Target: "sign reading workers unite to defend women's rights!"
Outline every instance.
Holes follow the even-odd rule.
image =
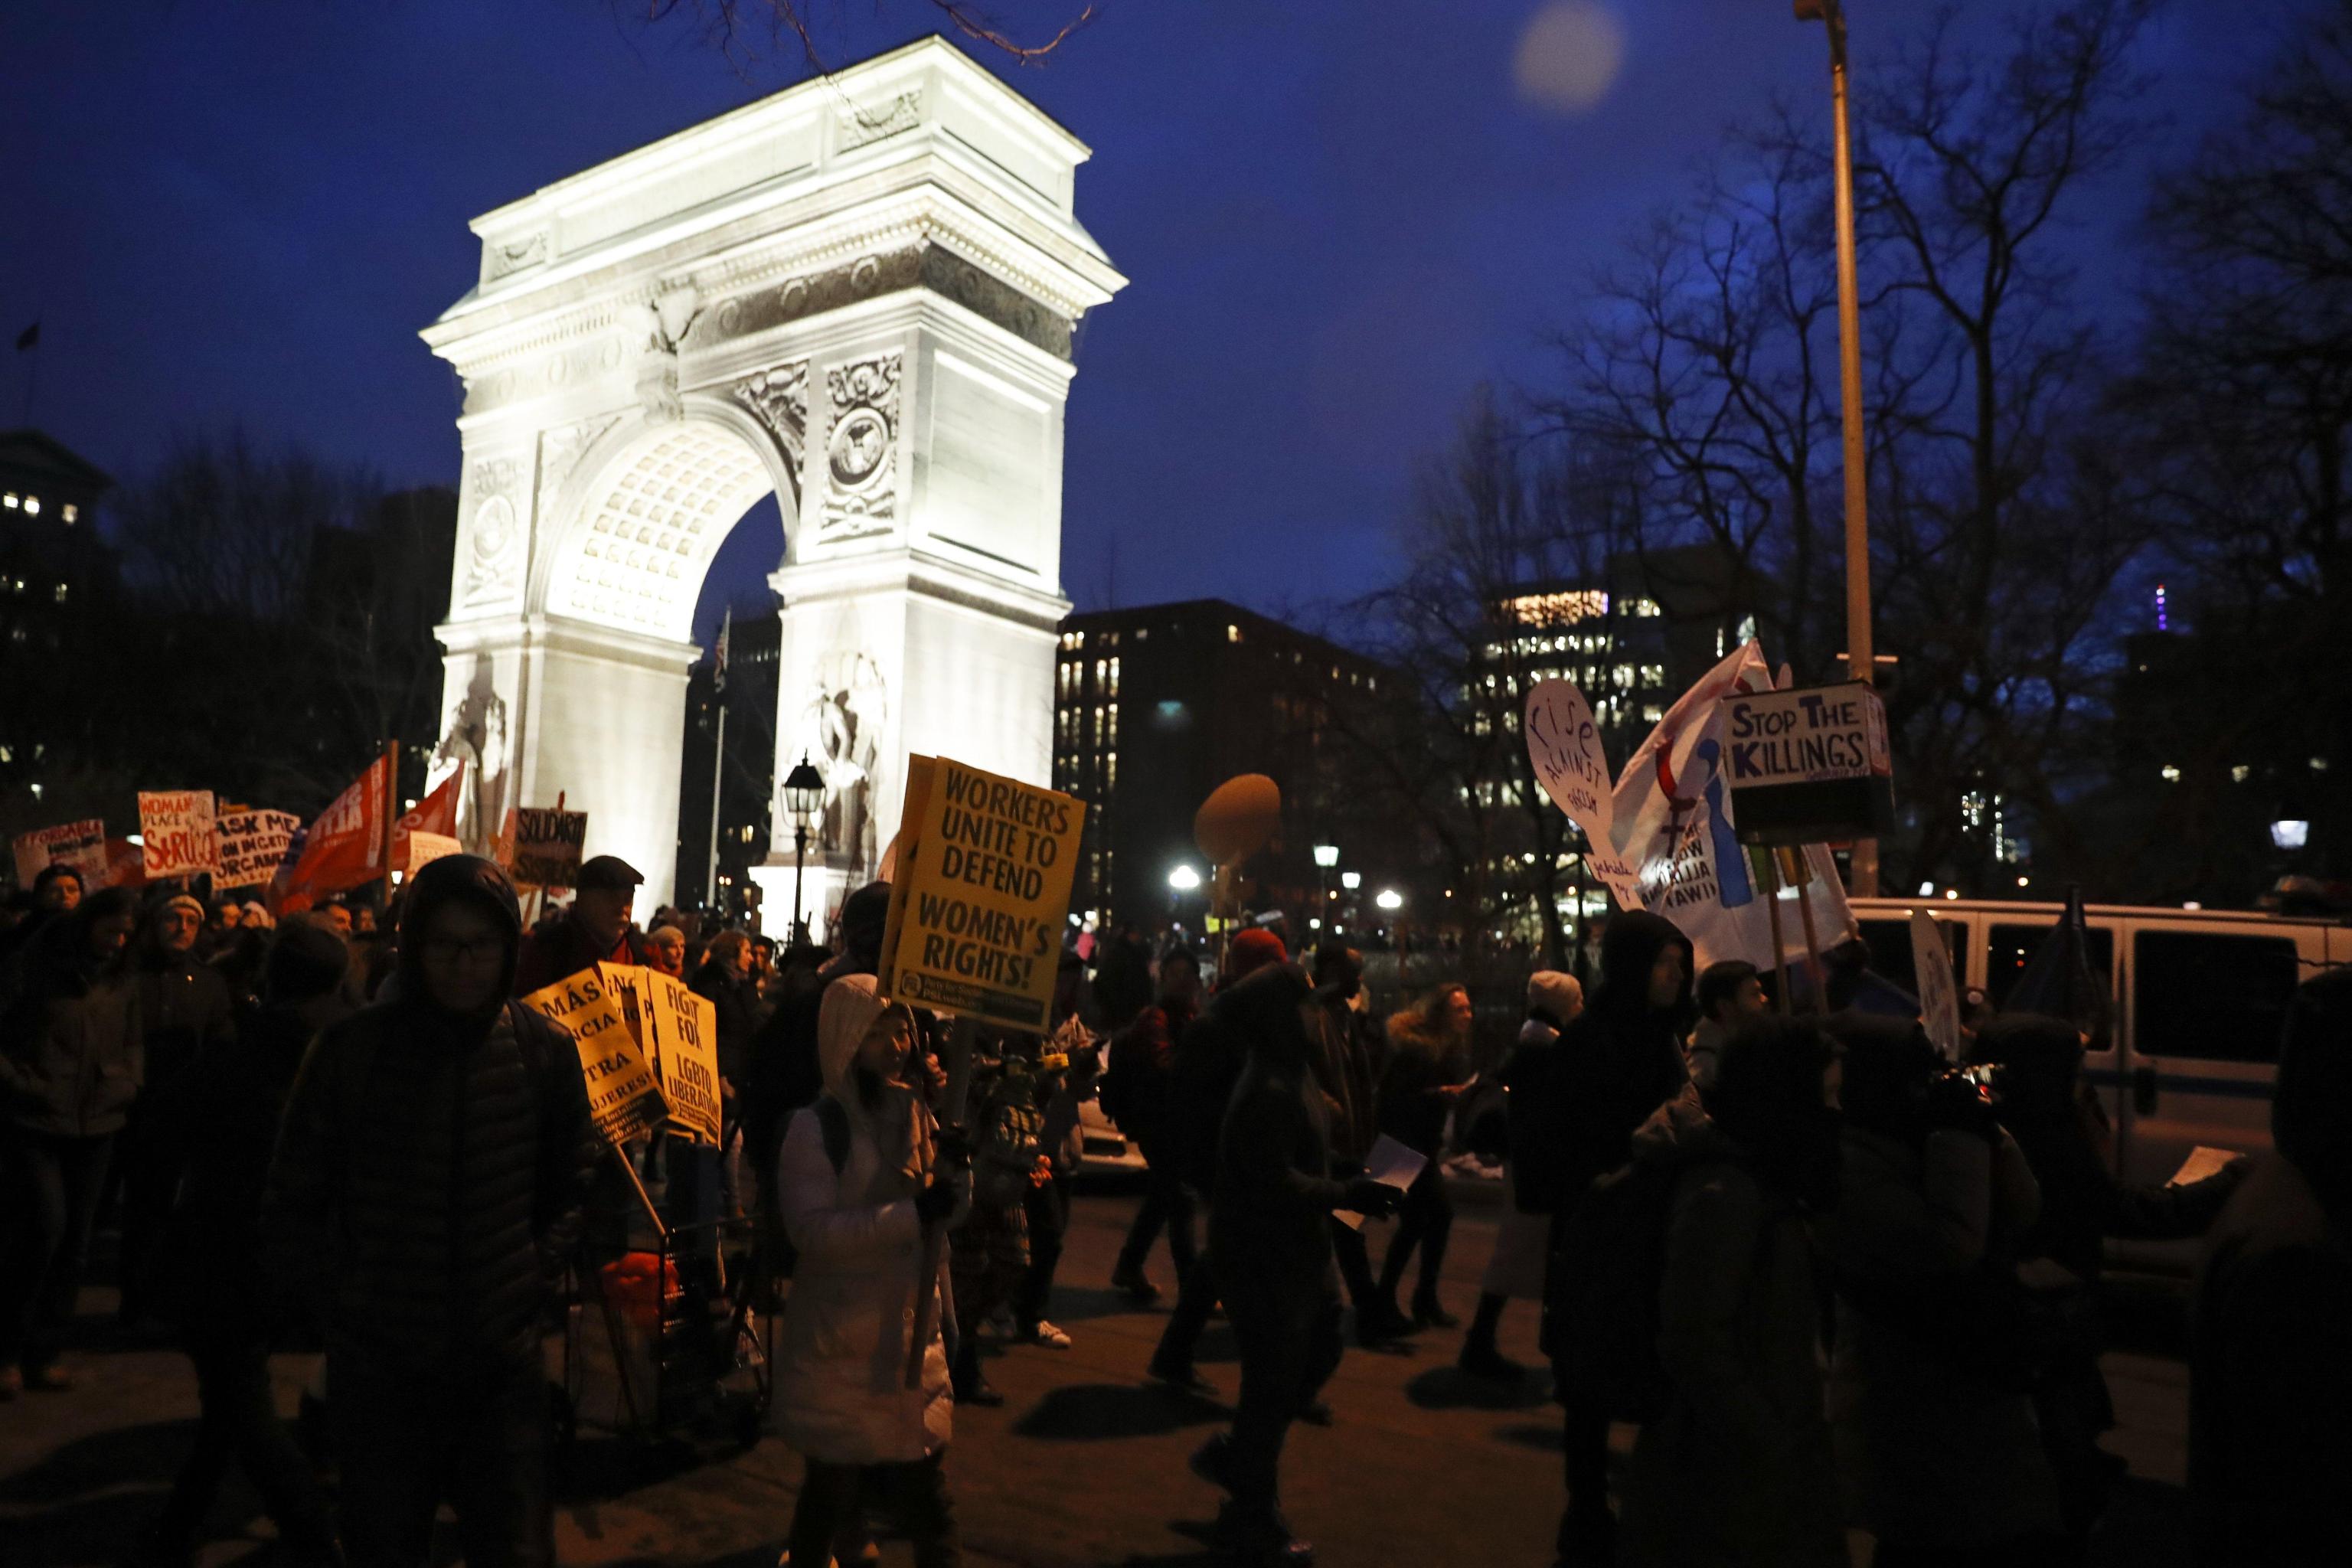
[[[899,857],[877,981],[883,996],[999,1026],[1041,1033],[1047,1027],[1086,806],[1073,796],[984,772],[950,760],[916,757],[910,763],[899,837]]]

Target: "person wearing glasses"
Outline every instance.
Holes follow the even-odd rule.
[[[544,1380],[539,1323],[577,1232],[595,1152],[586,1092],[574,1045],[562,1030],[509,997],[522,935],[517,897],[504,872],[480,857],[450,856],[430,863],[412,879],[403,917],[396,999],[367,1008],[322,1033],[307,1054],[289,1101],[265,1204],[264,1247],[285,1293],[308,1307],[325,1335],[330,1429],[341,1472],[341,1534],[351,1564],[414,1568],[426,1561],[436,1505],[453,1503],[467,1562],[535,1566],[553,1562]]]

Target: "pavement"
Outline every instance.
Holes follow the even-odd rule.
[[[1001,1410],[959,1409],[949,1468],[970,1562],[1037,1568],[1191,1568],[1217,1562],[1204,1543],[1219,1495],[1186,1469],[1186,1455],[1230,1415],[1227,1407],[1146,1384],[1142,1371],[1164,1319],[1164,1307],[1139,1310],[1107,1289],[1107,1276],[1136,1200],[1117,1191],[1080,1193],[1051,1315],[1074,1337],[1069,1350],[993,1345],[987,1375],[1009,1399]],[[1539,1372],[1508,1390],[1456,1373],[1459,1331],[1429,1331],[1391,1354],[1351,1350],[1326,1394],[1338,1417],[1330,1428],[1295,1427],[1284,1464],[1286,1507],[1325,1564],[1548,1564],[1561,1493],[1558,1414]],[[0,1566],[14,1568],[111,1568],[159,1502],[192,1437],[197,1405],[186,1362],[160,1342],[126,1343],[110,1329],[114,1292],[99,1285],[84,1291],[77,1390],[0,1404]],[[587,1431],[578,1441],[558,1516],[558,1554],[569,1568],[774,1568],[796,1495],[800,1461],[772,1436],[743,1450],[725,1443],[645,1444]],[[2094,1563],[2184,1564],[2186,1373],[2161,1328],[2105,1359],[2122,1425],[2109,1441],[2132,1469]],[[273,1561],[268,1521],[236,1479],[215,1514],[202,1567]],[[1492,1207],[1464,1205],[1445,1268],[1447,1306],[1467,1318],[1495,1231]],[[1215,1322],[1199,1352],[1202,1370],[1229,1400],[1238,1381],[1230,1331]],[[1503,1320],[1504,1353],[1534,1364],[1535,1306],[1514,1302]],[[285,1355],[272,1368],[289,1415],[310,1359]],[[1171,1270],[1160,1247],[1150,1269],[1172,1299]],[[446,1516],[436,1563],[457,1560]],[[885,1563],[910,1561],[905,1544],[885,1540]],[[1855,1534],[1854,1563],[1867,1562],[1868,1538]]]

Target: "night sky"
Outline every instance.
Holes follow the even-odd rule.
[[[1064,584],[1083,607],[1215,594],[1277,612],[1358,594],[1380,578],[1415,461],[1444,443],[1465,395],[1482,379],[1537,385],[1549,371],[1543,340],[1628,229],[1679,193],[1729,121],[1780,93],[1811,105],[1827,98],[1822,31],[1793,23],[1788,0],[1468,0],[1390,5],[1336,0],[1108,0],[1101,18],[1038,68],[965,46],[1095,149],[1078,178],[1079,216],[1133,283],[1084,324],[1068,423]],[[35,422],[124,479],[158,459],[176,434],[227,427],[373,466],[391,484],[456,483],[457,386],[415,333],[472,283],[479,254],[466,220],[537,187],[800,79],[792,53],[733,61],[681,26],[636,24],[623,0],[19,0],[0,8],[0,330],[42,321]],[[2297,0],[2173,0],[2139,51],[2162,127],[2145,156],[2175,157],[2230,104],[2231,89],[2292,26]],[[2137,265],[2127,247],[2143,169],[2096,192],[2077,244],[2097,309],[2125,320]],[[818,0],[824,43],[845,64],[937,27],[923,0]],[[704,602],[751,593],[782,549],[771,504],[731,538]],[[1914,0],[1853,0],[1857,76],[1931,9]],[[1032,33],[1069,14],[1076,0],[1001,0],[999,15]],[[0,384],[0,425],[19,422],[32,355],[16,355]],[[1613,73],[1591,33],[1574,11],[1609,13],[1624,45]],[[2006,7],[1974,0],[1963,31],[1986,33]]]

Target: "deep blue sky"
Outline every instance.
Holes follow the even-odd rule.
[[[1676,195],[1730,121],[1774,95],[1826,96],[1822,31],[1792,23],[1788,0],[1596,0],[1622,22],[1626,48],[1604,96],[1581,113],[1537,103],[1515,87],[1514,60],[1540,1],[1108,0],[1101,18],[1037,68],[971,49],[1092,145],[1078,211],[1133,283],[1085,325],[1069,414],[1064,581],[1081,605],[1106,602],[1115,546],[1120,603],[1215,594],[1267,608],[1357,593],[1379,577],[1415,461],[1443,443],[1467,392],[1482,379],[1540,382],[1545,329],[1574,310],[1580,283],[1633,224]],[[466,220],[538,186],[799,79],[795,57],[731,61],[683,29],[625,21],[632,0],[14,0],[0,17],[0,337],[43,321],[37,423],[126,479],[157,459],[174,434],[229,425],[375,467],[391,483],[455,483],[457,386],[415,334],[471,284],[478,254]],[[2299,0],[2173,0],[2140,53],[2168,128],[2147,141],[2150,158],[2183,149],[2294,15]],[[825,45],[842,63],[935,29],[924,0],[818,0]],[[2137,178],[2103,192],[2081,243],[2095,283],[2123,310]],[[1923,0],[1853,0],[1858,74],[1930,10]],[[765,530],[739,529],[705,601],[756,582],[778,550],[771,508]],[[1076,0],[1000,0],[999,14],[1033,32],[1075,9]],[[22,414],[27,355],[0,377],[0,424]],[[1981,31],[2008,6],[1971,0],[1963,25]]]

